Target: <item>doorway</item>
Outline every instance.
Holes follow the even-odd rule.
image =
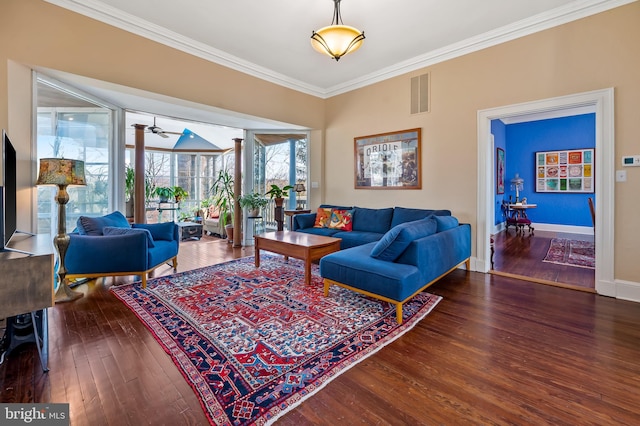
[[[592,107],[596,114],[596,150],[598,154],[595,160],[596,175],[595,179],[596,207],[596,229],[595,240],[597,249],[596,256],[595,285],[597,293],[615,297],[615,286],[613,278],[613,252],[614,242],[613,225],[615,150],[614,143],[613,88],[553,98],[478,111],[478,197],[476,255],[475,270],[487,273],[490,268],[490,236],[492,232],[494,214],[493,145],[491,139],[491,119],[506,119],[536,113],[543,114],[561,110],[567,110],[584,107]]]

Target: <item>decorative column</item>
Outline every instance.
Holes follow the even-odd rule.
[[[243,138],[234,138],[235,145],[234,146],[235,153],[234,154],[235,163],[234,176],[234,230],[233,247],[242,247],[242,222],[241,215],[242,211],[238,201],[241,195],[241,187],[242,181],[241,164],[242,144]]]
[[[142,124],[134,124],[132,125],[135,129],[135,156],[134,179],[134,223],[146,223],[145,188],[145,150],[144,131],[147,126]]]

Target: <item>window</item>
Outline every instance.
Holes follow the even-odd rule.
[[[67,231],[74,230],[77,218],[81,215],[97,216],[108,213],[111,205],[110,194],[111,171],[110,166],[110,156],[112,141],[114,111],[91,101],[86,97],[72,92],[45,80],[37,78],[37,109],[36,156],[38,160],[42,158],[67,158],[85,161],[86,186],[72,186],[67,189],[70,199],[66,206]],[[40,186],[37,191],[37,233],[57,233],[57,204],[55,200],[57,188],[50,186]]]

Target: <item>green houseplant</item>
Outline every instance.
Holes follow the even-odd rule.
[[[174,198],[175,196],[175,201],[178,203],[187,198],[189,194],[188,193],[188,192],[181,187],[179,186],[174,186],[173,188],[172,186],[173,194]]]
[[[272,184],[269,191],[267,191],[265,195],[269,195],[271,199],[281,199],[288,196],[288,191],[294,187],[290,185],[287,185],[283,187],[281,187],[275,184]]]
[[[127,164],[125,172],[125,186],[126,216],[129,217],[134,217],[134,199],[135,177],[135,173],[134,168]]]
[[[153,194],[159,197],[161,203],[162,202],[167,202],[170,198],[174,197],[174,193],[172,188],[170,187],[156,187],[153,192]]]
[[[234,180],[232,175],[226,170],[220,170],[214,182],[213,183],[210,191],[212,199],[212,205],[215,205],[218,209],[220,213],[220,223],[225,229],[228,238],[228,242],[232,242],[233,236],[233,225],[232,221],[234,210],[235,197],[234,190]]]
[[[261,195],[257,193],[243,194],[239,199],[240,206],[249,210],[249,216],[255,217],[260,215],[260,210],[267,206],[268,202],[266,198]]]

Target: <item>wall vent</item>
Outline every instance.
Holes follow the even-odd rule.
[[[429,111],[429,74],[425,74],[411,78],[411,114],[421,113]]]

